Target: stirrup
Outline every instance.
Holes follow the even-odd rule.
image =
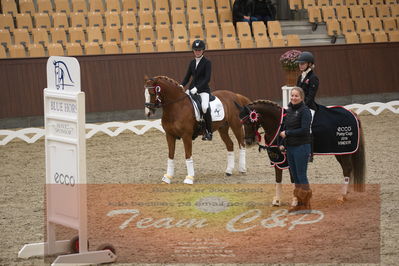
[[[206,140],[211,141],[212,139],[212,133],[208,132],[205,132],[202,138],[202,140]]]

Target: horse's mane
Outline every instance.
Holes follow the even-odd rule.
[[[170,78],[166,76],[155,76],[157,77],[153,77],[158,80],[162,80],[166,81],[179,88],[180,88],[180,83],[171,78]]]
[[[249,104],[252,105],[259,104],[272,106],[276,108],[281,109],[281,106],[278,104],[272,101],[268,100],[256,100],[251,103]]]

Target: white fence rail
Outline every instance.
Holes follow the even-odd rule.
[[[112,137],[117,136],[125,130],[129,130],[138,135],[142,135],[152,128],[154,128],[164,133],[160,119],[152,121],[146,120],[139,120],[123,123],[125,122],[110,122],[102,124],[86,124],[86,139],[88,139],[99,132],[104,133]],[[33,143],[45,135],[44,129],[40,128],[27,128],[15,131],[11,130],[0,130],[0,145],[5,145],[14,139],[18,138],[28,143]],[[392,101],[387,103],[375,102],[364,104],[351,104],[344,107],[351,110],[359,114],[364,112],[368,112],[373,115],[379,115],[382,111],[388,110],[396,114],[399,114],[399,101]]]

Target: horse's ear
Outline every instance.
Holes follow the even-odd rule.
[[[149,78],[147,75],[144,75],[144,81],[147,81]]]
[[[237,107],[240,112],[242,112],[244,108],[239,104],[235,101],[234,102],[235,106]]]

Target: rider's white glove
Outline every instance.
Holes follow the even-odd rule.
[[[184,86],[180,84],[179,87],[181,87],[184,91]]]
[[[191,94],[196,94],[197,92],[197,88],[195,87],[190,90]]]

